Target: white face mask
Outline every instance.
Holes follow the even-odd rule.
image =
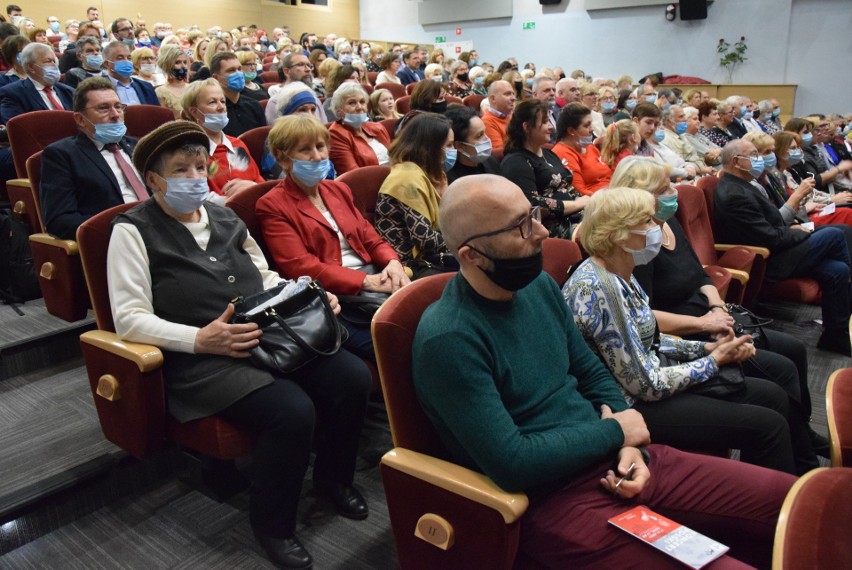
[[[140,69],[143,74],[150,75],[154,74],[157,68],[156,64],[150,63],[144,63],[140,65]]]

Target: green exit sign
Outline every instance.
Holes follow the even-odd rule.
[[[446,36],[436,36],[435,39],[435,43],[446,43]]]
[[[535,22],[529,21],[531,22],[524,22],[522,25],[522,29],[525,30],[535,30]]]

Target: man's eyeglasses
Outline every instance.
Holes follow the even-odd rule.
[[[126,104],[116,104],[112,105],[104,104],[93,107],[87,107],[86,109],[94,110],[98,114],[104,116],[109,115],[110,111],[114,111],[119,114],[123,114],[126,110],[127,106]]]
[[[134,29],[131,27],[127,27],[125,28],[121,28],[117,29],[117,33],[133,32]]]
[[[305,62],[301,63],[298,63],[292,64],[291,63],[290,68],[299,67],[304,67],[308,69],[308,70],[312,70],[314,69],[312,64]]]
[[[532,236],[533,220],[540,223],[542,218],[541,209],[538,205],[530,209],[529,213],[516,223],[498,230],[475,235],[463,241],[461,247],[468,245],[470,241],[480,238],[493,236],[518,229],[523,240]]]

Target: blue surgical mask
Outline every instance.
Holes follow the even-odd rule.
[[[763,156],[764,166],[767,169],[772,168],[776,166],[777,160],[774,152]]]
[[[634,110],[637,104],[637,100],[635,99],[627,99],[625,103],[625,108],[630,111]]]
[[[39,66],[43,73],[42,83],[48,86],[52,86],[59,80],[60,76],[60,71],[56,65],[49,66]]]
[[[22,55],[23,54],[19,53],[16,55],[16,59],[19,66],[23,66],[22,59]]]
[[[364,124],[369,121],[368,115],[365,113],[361,113],[355,114],[345,113],[343,120],[344,123],[354,129],[358,129]]]
[[[85,58],[86,66],[91,69],[100,70],[103,64],[104,60],[102,55],[86,55]]]
[[[764,169],[764,162],[763,157],[759,156],[757,157],[741,157],[744,158],[748,158],[750,161],[750,168],[747,170],[752,177],[757,178],[763,173]]]
[[[60,23],[56,22],[52,22],[50,25],[50,28],[53,32],[58,33],[60,30]]]
[[[257,72],[255,71],[252,71],[248,72],[243,72],[243,76],[246,81],[253,81],[257,76]]]
[[[789,151],[787,155],[786,160],[790,166],[797,164],[802,161],[804,156],[804,152],[800,149],[795,149]]]
[[[231,74],[227,76],[227,86],[229,90],[240,92],[245,88],[245,79],[242,73],[238,71]]]
[[[525,83],[527,87],[532,87],[533,83],[533,78],[529,78],[525,80]]]
[[[780,108],[776,108],[775,110],[774,108],[772,114],[773,118],[776,118],[780,116],[781,110]]]
[[[340,63],[345,65],[347,64],[351,64],[353,58],[352,54],[342,54],[339,59]]]
[[[594,135],[586,135],[588,136],[583,136],[579,137],[578,142],[579,146],[584,147],[591,146],[594,142]]]
[[[297,181],[308,187],[314,187],[327,176],[330,169],[330,161],[326,158],[316,162],[307,160],[292,159],[293,163],[290,173]]]
[[[475,59],[470,59],[469,63],[469,67],[471,67],[471,68],[477,65],[478,61]]]
[[[221,132],[227,125],[229,121],[227,113],[204,113],[204,127],[214,132]]]
[[[650,104],[654,104],[656,102],[657,98],[657,94],[656,93],[653,93],[645,95],[645,102]]]
[[[369,57],[371,53],[371,49],[369,48],[363,48],[361,51],[363,57]]]
[[[674,193],[672,194],[668,194],[657,196],[658,207],[653,217],[664,222],[670,219],[676,212],[678,208],[678,195]]]
[[[801,136],[803,144],[806,145],[810,145],[813,139],[813,134],[809,132]]]
[[[671,108],[672,104],[667,100],[664,100],[661,107],[662,110],[665,111]]]
[[[614,102],[602,102],[601,104],[601,108],[604,113],[610,113],[614,111],[616,107],[616,103]]]
[[[463,151],[458,151],[466,158],[478,164],[484,162],[487,158],[491,156],[492,148],[492,144],[490,139],[485,139],[484,141],[474,144],[465,142],[461,144],[474,147],[476,152],[472,155],[468,154]]]
[[[117,122],[115,123],[104,123],[94,124],[95,128],[94,140],[103,144],[119,143],[126,134],[126,127],[124,122]]]
[[[150,39],[140,39],[138,42],[139,45],[145,47],[149,47],[153,44],[152,43]]]
[[[474,79],[474,85],[481,87],[484,83],[484,76],[479,76]]]
[[[661,227],[656,225],[648,230],[630,230],[630,233],[645,236],[645,247],[640,250],[635,250],[622,246],[623,250],[631,254],[636,266],[645,265],[654,259],[658,254],[660,250],[662,242],[662,232]]]
[[[123,60],[113,62],[113,69],[114,73],[124,78],[128,78],[132,75],[133,71],[133,66],[131,61]]]
[[[454,148],[444,148],[444,157],[443,166],[445,173],[451,170],[455,164],[457,159],[457,150]]]
[[[122,43],[129,47],[131,50],[135,47],[135,43],[134,39],[130,38],[132,39],[121,39]]]
[[[189,214],[199,209],[203,204],[209,193],[208,183],[206,178],[164,178],[167,184],[167,190],[163,197],[167,205],[173,210],[179,214]]]
[[[688,127],[688,123],[686,121],[682,121],[675,124],[675,132],[676,134],[680,135],[686,132]]]
[[[740,111],[740,116],[741,118],[745,118],[747,116],[748,112],[748,110],[747,106],[743,105],[742,104]]]
[[[659,129],[655,131],[654,138],[657,143],[662,143],[665,138],[666,133],[664,129]]]

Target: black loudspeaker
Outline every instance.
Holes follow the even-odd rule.
[[[707,0],[680,0],[680,16],[681,20],[699,20],[707,18]]]
[[[562,1],[560,0],[539,0],[540,4],[543,5],[553,5],[558,4]]]

